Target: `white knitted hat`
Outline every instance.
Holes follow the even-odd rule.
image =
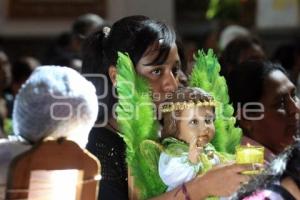
[[[76,71],[70,68],[57,66],[42,66],[35,69],[35,70],[29,78],[22,86],[15,100],[13,112],[13,127],[14,133],[21,136],[31,142],[36,142],[48,136],[57,137],[72,137],[80,140],[82,139],[87,140],[88,134],[96,119],[98,112],[97,98],[94,86]],[[76,134],[80,134],[73,137],[72,133]]]

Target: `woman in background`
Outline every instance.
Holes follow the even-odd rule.
[[[293,83],[288,78],[284,69],[279,65],[268,62],[260,61],[246,61],[233,70],[229,75],[228,84],[229,92],[231,101],[236,112],[236,116],[238,124],[242,128],[244,136],[242,140],[242,144],[263,145],[266,149],[265,160],[270,161],[273,156],[279,154],[284,148],[292,143],[294,137],[298,130],[299,105],[299,101],[296,95],[296,89]]]

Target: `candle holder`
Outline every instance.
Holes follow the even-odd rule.
[[[263,164],[264,162],[264,147],[260,146],[256,146],[247,145],[243,146],[238,146],[236,149],[236,163],[241,164],[257,164],[255,163]],[[258,174],[262,171],[260,170],[248,170],[250,171],[245,171],[241,173],[243,174],[250,175],[257,174]]]

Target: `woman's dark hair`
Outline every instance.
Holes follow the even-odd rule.
[[[272,56],[272,61],[277,62],[278,62],[288,71],[293,70],[294,65],[296,61],[296,57],[300,54],[300,47],[298,43],[294,42],[293,43],[289,43],[280,45],[275,51]]]
[[[249,183],[240,188],[238,192],[233,196],[232,200],[239,200],[251,195],[255,192],[261,189],[266,189],[287,177],[291,177],[300,188],[300,140],[296,139],[294,143],[288,147],[273,160],[268,166],[264,172],[256,177],[249,181]]]
[[[181,40],[177,38],[176,43],[177,48],[179,57],[180,58],[181,66],[181,70],[182,70],[184,74],[186,74],[187,68],[187,61],[185,52],[184,47],[182,40]]]
[[[112,84],[108,77],[108,70],[111,65],[116,66],[118,52],[128,53],[134,65],[135,66],[151,45],[157,44],[158,50],[159,52],[157,56],[149,65],[158,65],[164,63],[168,56],[171,46],[176,40],[176,36],[174,30],[165,24],[161,22],[153,20],[145,16],[130,16],[121,19],[113,24],[110,31],[105,33],[105,31],[101,30],[96,31],[85,40],[82,52],[83,57],[82,70],[82,74],[94,74],[94,78],[87,78],[95,84],[97,90],[97,94],[101,95],[108,90],[108,94],[102,99],[100,101],[107,106],[109,112],[116,101],[116,98],[112,96]],[[109,87],[105,88],[104,79],[95,77],[100,74],[105,75],[106,81]],[[100,118],[102,113],[104,108],[100,108]]]
[[[290,78],[293,83],[297,83],[298,75],[298,74],[294,72],[298,70],[295,70],[297,62],[297,60],[300,55],[300,43],[295,41],[296,42],[284,44],[279,46],[275,51],[272,56],[272,61],[280,63],[286,70],[288,73]]]
[[[172,92],[172,97],[170,98],[165,102],[166,104],[171,103],[192,102],[196,104],[199,102],[197,101],[203,102],[212,101],[213,97],[209,94],[203,90],[199,88],[187,87],[181,87],[178,89],[173,93]],[[178,110],[177,111],[167,112],[162,114],[163,127],[161,133],[161,138],[163,139],[169,137],[173,137],[177,138],[179,133],[178,121],[175,117],[180,117],[182,111]]]
[[[278,64],[274,64],[270,62],[262,61],[256,60],[258,61],[246,61],[238,65],[238,67],[234,68],[229,75],[227,82],[229,91],[230,100],[233,105],[235,111],[237,111],[238,106],[242,106],[247,103],[252,102],[259,102],[265,92],[264,89],[265,80],[270,73],[276,70],[278,70],[286,74],[286,71]]]

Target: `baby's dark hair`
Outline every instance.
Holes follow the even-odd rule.
[[[195,104],[196,104],[200,101],[201,102],[211,102],[214,100],[212,96],[203,90],[199,88],[191,87],[180,87],[182,88],[178,88],[162,106],[162,108],[166,105],[187,102],[187,103],[191,102]],[[179,134],[178,120],[177,117],[180,117],[182,110],[173,110],[175,111],[165,112],[163,110],[162,116],[163,130],[162,128],[161,134],[161,138],[163,139],[169,137],[173,137],[177,138]],[[213,108],[212,106],[213,110],[214,112],[214,106]]]

